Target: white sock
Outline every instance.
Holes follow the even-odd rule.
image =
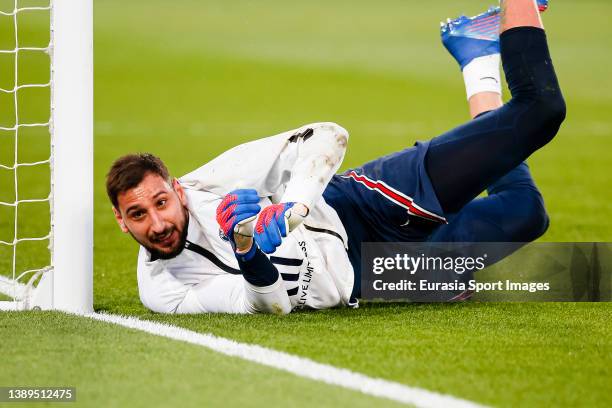
[[[498,53],[476,58],[463,68],[463,73],[467,96],[468,100],[475,94],[483,92],[494,92],[501,95],[500,58],[500,54]]]

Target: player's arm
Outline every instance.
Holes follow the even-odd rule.
[[[249,311],[276,313],[288,313],[291,309],[289,299],[277,269],[253,241],[253,221],[260,211],[259,197],[256,191],[252,189],[238,189],[227,194],[217,208],[216,215],[216,220],[224,234],[229,240],[234,251],[243,278],[246,282],[247,296]]]
[[[176,313],[222,313],[245,314],[263,313],[288,314],[291,310],[290,302],[284,284],[280,278],[272,284],[267,286],[259,286],[251,284],[240,275],[225,274],[209,278],[191,288],[177,308]]]
[[[320,198],[325,188],[334,174],[338,171],[344,158],[347,146],[349,134],[343,127],[331,122],[308,125],[303,127],[300,132],[293,136],[293,143],[297,143],[297,156],[293,162],[288,163],[288,168],[279,170],[291,172],[280,202],[291,202],[300,203],[309,208]]]
[[[340,167],[346,150],[349,134],[343,127],[331,122],[309,124],[284,133],[239,145],[227,151],[193,172],[181,177],[181,184],[193,189],[207,191],[223,197],[232,190],[239,188],[255,189],[261,197],[273,197],[273,202],[299,202],[310,208],[320,197],[331,178]]]
[[[285,314],[291,312],[291,307],[287,293],[283,283],[279,277],[274,281],[262,279],[257,280],[252,276],[245,277],[240,275],[224,274],[208,276],[197,284],[186,284],[180,281],[158,261],[153,263],[145,261],[145,256],[141,254],[138,271],[138,284],[141,301],[149,309],[155,312],[172,314],[217,313],[232,313],[236,314],[267,313]],[[272,279],[272,275],[268,274],[263,277]]]
[[[271,205],[263,209],[257,220],[254,233],[255,240],[260,249],[267,253],[273,253],[282,242],[283,238],[307,216],[310,209],[321,196],[325,188],[342,163],[346,150],[348,139],[348,132],[340,126],[334,123],[320,123],[303,127],[300,132],[296,133],[290,143],[297,143],[297,154],[295,159],[289,162],[287,167],[279,170],[290,173],[290,177],[285,187],[280,203]]]
[[[298,225],[321,196],[328,183],[340,167],[346,151],[349,134],[343,127],[331,122],[310,124],[275,136],[257,140],[234,147],[193,172],[181,177],[181,184],[196,189],[207,191],[223,197],[231,190],[237,188],[247,188],[256,190],[260,197],[270,197],[277,206],[262,210],[257,238],[263,252],[271,253],[280,243],[278,236],[282,238],[288,231],[283,230],[283,219],[288,218],[288,230]],[[268,239],[269,243],[264,243],[260,238]]]

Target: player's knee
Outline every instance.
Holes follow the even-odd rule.
[[[547,231],[550,224],[550,219],[546,210],[541,200],[537,205],[534,206],[532,216],[531,214],[532,221],[531,233],[530,242],[542,236]]]
[[[530,242],[535,240],[543,235],[549,227],[550,220],[540,193],[535,192],[527,197],[524,197],[518,205],[521,207],[519,212],[515,216],[516,218],[512,220],[510,231],[511,236],[513,241],[520,242]]]
[[[551,141],[556,135],[566,116],[566,106],[565,101],[560,92],[556,92],[549,95],[538,97],[532,107],[535,128],[533,134],[537,138],[538,148],[543,146]]]
[[[561,92],[556,92],[549,95],[538,98],[538,104],[540,105],[540,109],[542,113],[542,121],[548,126],[552,128],[558,129],[566,118],[566,104]]]

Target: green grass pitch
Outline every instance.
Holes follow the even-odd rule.
[[[149,313],[139,303],[135,272],[137,246],[116,227],[104,191],[104,176],[113,159],[126,152],[149,151],[160,154],[175,175],[181,176],[235,144],[316,121],[336,121],[351,132],[346,168],[440,134],[468,119],[461,74],[439,42],[438,21],[461,13],[476,14],[490,3],[472,0],[441,0],[429,3],[406,0],[333,2],[231,1],[139,1],[95,0],[95,307],[97,311],[134,315],[302,355],[321,362],[495,406],[611,406],[612,309],[609,304],[570,303],[454,304],[450,305],[364,304],[360,309],[301,312],[286,316],[166,316]],[[61,313],[0,313],[0,386],[77,386],[78,406],[348,406],[382,406],[394,404],[224,356],[196,347]],[[612,241],[612,175],[609,158],[612,145],[611,97],[612,29],[608,23],[612,2],[553,0],[544,19],[555,65],[568,105],[568,117],[556,139],[529,160],[552,220],[544,241]],[[48,169],[29,169],[19,174],[20,197],[48,195]],[[20,210],[19,229],[25,234],[44,234],[49,227],[44,206],[31,205]],[[26,131],[20,141],[20,160],[36,159],[49,154],[46,134]],[[44,243],[19,246],[18,270],[46,263]],[[44,60],[23,60],[22,80],[44,77]],[[13,212],[0,206],[0,240],[13,238]],[[12,175],[0,170],[0,201],[10,201],[14,195]],[[13,139],[0,133],[0,164],[13,163]],[[25,41],[40,35],[45,20],[35,18],[18,33]],[[0,53],[0,87],[8,87],[13,77],[10,61]],[[11,47],[12,29],[3,16],[0,20],[0,48]],[[14,114],[11,103],[0,94],[0,122],[9,124]],[[35,111],[48,105],[48,92],[22,100]],[[11,251],[0,246],[0,274],[9,275]],[[1,0],[0,10],[12,9],[12,1]]]

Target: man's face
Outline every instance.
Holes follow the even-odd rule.
[[[118,195],[118,208],[113,208],[116,219],[123,232],[131,234],[135,240],[147,249],[155,258],[168,259],[177,256],[183,249],[186,241],[188,221],[187,203],[184,191],[177,180],[173,180],[171,185],[157,174],[149,173],[143,179],[139,185]]]

